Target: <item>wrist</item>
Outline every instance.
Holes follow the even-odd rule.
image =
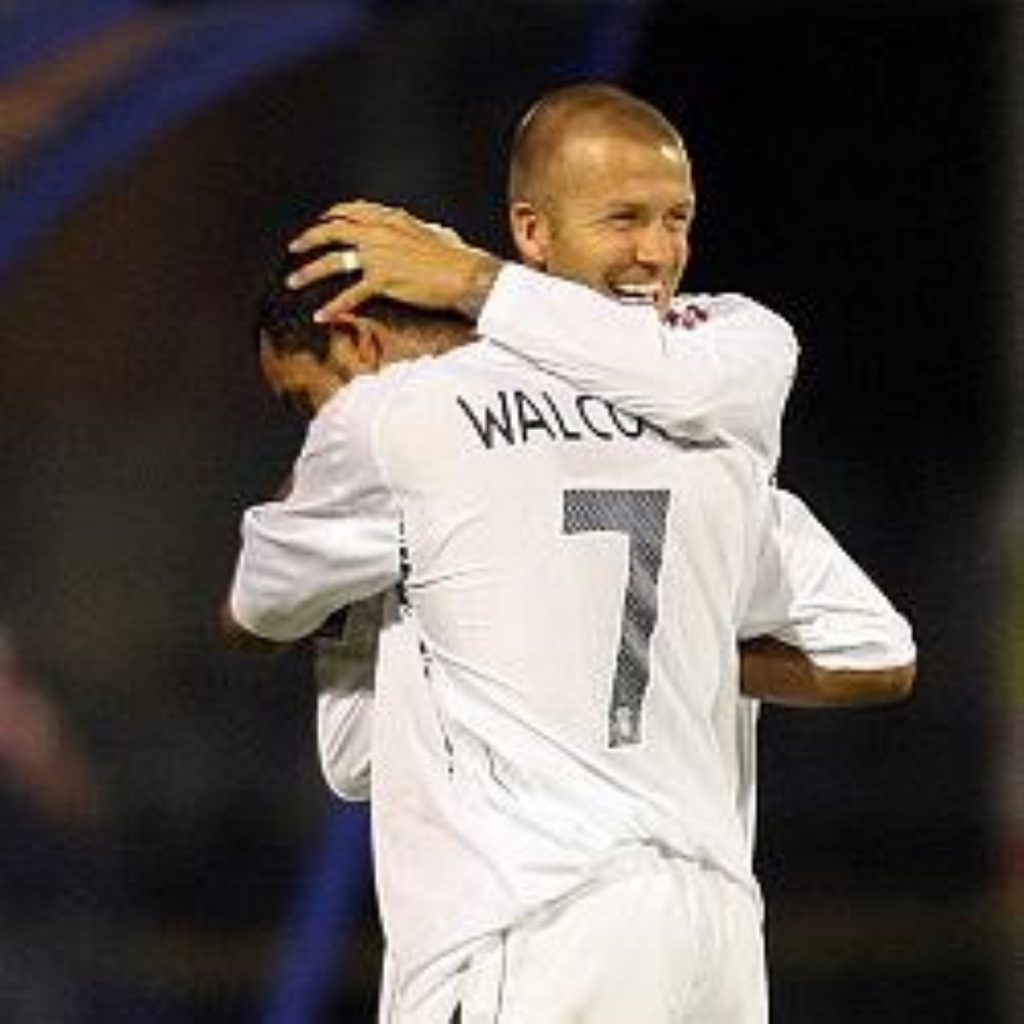
[[[467,263],[462,292],[456,304],[457,311],[476,321],[488,297],[503,264],[500,259],[482,250],[472,250],[472,257]]]

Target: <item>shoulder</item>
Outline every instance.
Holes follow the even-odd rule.
[[[376,373],[367,373],[356,377],[325,403],[310,425],[310,436],[328,436],[341,430],[349,429],[354,424],[366,421],[381,413],[416,376],[423,374],[425,366],[432,360],[426,358],[390,364]]]
[[[338,446],[343,443],[350,445],[373,433],[384,416],[403,393],[414,388],[428,371],[432,358],[424,358],[391,364],[376,373],[369,373],[358,376],[340,390],[324,404],[310,425],[304,450],[309,453]]]
[[[728,292],[709,294],[682,295],[673,300],[669,316],[671,324],[685,330],[697,331],[706,326],[716,326],[729,329],[769,331],[795,339],[795,332],[787,319],[767,306],[741,293]]]
[[[390,388],[392,396],[401,394],[401,402],[389,402],[392,408],[422,399],[427,401],[445,396],[454,390],[460,390],[478,383],[485,384],[497,382],[512,374],[521,378],[532,370],[520,357],[497,345],[485,337],[479,337],[474,341],[440,355],[421,359],[405,364],[403,377]]]
[[[377,437],[395,401],[421,372],[417,365],[426,359],[387,366],[379,373],[358,376],[328,400],[310,423],[302,449],[295,465],[295,488],[298,495],[308,492],[335,491],[342,487],[354,486],[364,488],[377,486],[382,478],[377,455]]]

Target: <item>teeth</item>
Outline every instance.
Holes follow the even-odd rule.
[[[613,290],[622,301],[630,303],[647,304],[657,303],[659,288],[657,284],[623,284],[614,286]]]

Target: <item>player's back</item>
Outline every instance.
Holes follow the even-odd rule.
[[[384,825],[395,840],[431,804],[432,886],[445,876],[444,856],[454,885],[489,877],[494,916],[508,916],[575,888],[633,844],[650,844],[709,862],[751,886],[748,843],[735,805],[739,783],[736,628],[750,589],[766,504],[766,480],[746,450],[719,444],[679,445],[594,397],[580,394],[485,342],[413,367],[375,428],[376,453],[397,497],[405,539],[407,616],[421,643],[422,673],[382,702],[421,707],[420,724],[438,730],[434,749],[444,761],[429,783],[393,737],[374,752],[379,814],[405,816]],[[388,799],[388,787],[407,792],[424,787],[424,805]]]

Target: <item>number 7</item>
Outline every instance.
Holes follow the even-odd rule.
[[[641,711],[650,676],[650,646],[658,612],[658,583],[662,562],[670,494],[669,490],[603,490],[573,489],[564,493],[563,532],[567,534],[604,531],[625,533],[629,539],[629,572],[625,591],[619,644],[609,712],[609,746],[614,747],[638,744],[641,739]]]

